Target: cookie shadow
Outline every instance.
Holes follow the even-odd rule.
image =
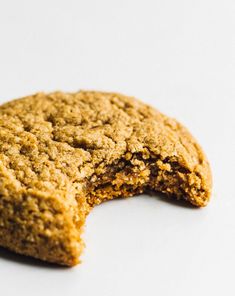
[[[43,261],[35,258],[15,253],[9,250],[2,247],[0,247],[0,259],[5,261],[9,261],[20,264],[34,267],[50,269],[55,269],[62,270],[69,269],[69,267],[65,266],[63,266]]]
[[[183,199],[177,199],[177,197],[173,196],[167,196],[167,195],[160,192],[158,192],[147,190],[149,191],[142,193],[144,194],[135,195],[131,197],[127,197],[130,198],[140,197],[145,198],[153,198],[157,200],[155,201],[162,203],[166,203],[170,205],[170,206],[179,207],[192,210],[197,210],[201,208],[199,207],[198,207]],[[125,200],[126,198],[121,197],[117,197],[117,198],[110,200],[103,201],[101,204],[95,206],[102,206],[102,204],[111,203],[115,203],[120,201],[121,200]]]
[[[187,209],[196,210],[200,209],[200,208],[183,199],[178,199],[174,196],[168,196],[164,194],[159,192],[154,192],[150,191],[145,194],[149,196],[149,197],[154,198],[158,201],[161,202],[166,203],[173,206],[178,207],[186,208]]]

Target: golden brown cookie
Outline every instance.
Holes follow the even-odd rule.
[[[48,261],[71,266],[77,264],[83,248],[81,235],[86,216],[94,205],[113,198],[130,196],[151,190],[164,193],[170,196],[184,199],[199,207],[207,205],[211,192],[211,175],[208,162],[201,148],[190,134],[181,124],[133,98],[113,93],[82,91],[77,93],[65,93],[57,92],[49,94],[40,93],[4,104],[0,108],[0,245],[22,254],[28,255]]]

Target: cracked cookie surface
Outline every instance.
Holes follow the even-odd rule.
[[[211,192],[211,175],[208,162],[202,150],[190,133],[178,122],[133,98],[113,93],[86,91],[75,93],[67,93],[57,92],[49,94],[40,93],[4,104],[0,108],[0,244],[16,252],[65,265],[77,264],[83,248],[81,236],[86,216],[94,205],[113,198],[130,196],[151,190],[158,191],[177,198],[182,198],[199,207],[207,205]]]

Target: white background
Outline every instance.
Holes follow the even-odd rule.
[[[151,1],[125,0],[120,1],[104,0],[63,1],[57,0],[23,1],[0,0],[0,101],[2,102],[39,91],[91,89],[116,91],[135,96],[183,122],[199,140],[210,159],[214,180],[214,190],[211,202],[205,209],[192,209],[177,203],[168,202],[159,197],[142,196],[134,198],[109,202],[95,208],[88,218],[84,237],[87,246],[82,258],[83,263],[74,268],[56,268],[17,256],[0,249],[0,296],[55,295],[111,295],[181,295],[235,295],[235,192],[234,188],[235,144],[234,134],[235,126],[235,0],[176,0],[155,0]]]

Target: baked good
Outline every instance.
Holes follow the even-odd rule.
[[[143,192],[154,191],[161,192],[178,199],[182,198],[199,207],[207,205],[211,192],[211,174],[208,162],[202,150],[190,133],[179,123],[138,100],[120,94],[90,91],[81,91],[77,93],[54,92],[49,94],[40,93],[6,103],[0,107],[0,245],[16,252],[59,264],[71,266],[77,264],[83,248],[81,236],[86,216],[94,206],[108,199],[132,196]]]

